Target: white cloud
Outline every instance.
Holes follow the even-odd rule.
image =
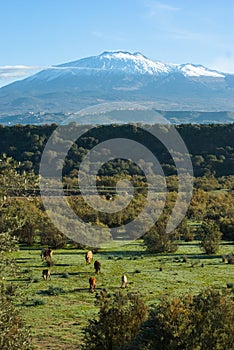
[[[11,83],[15,81],[23,79],[35,73],[36,73],[45,68],[46,67],[36,66],[31,66],[19,65],[11,66],[8,65],[4,66],[0,66],[0,87]]]

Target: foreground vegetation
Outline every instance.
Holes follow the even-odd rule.
[[[83,329],[87,326],[89,319],[94,319],[98,313],[98,307],[94,305],[96,300],[95,295],[89,292],[88,278],[94,274],[93,264],[86,266],[84,254],[84,250],[72,249],[59,249],[54,251],[54,264],[51,268],[51,280],[43,281],[41,274],[45,264],[40,257],[40,250],[35,248],[22,248],[14,255],[19,269],[16,275],[8,279],[8,285],[19,284],[24,291],[24,296],[21,300],[21,314],[26,322],[30,326],[36,348],[44,349],[78,349],[83,339]],[[146,252],[141,241],[129,243],[121,242],[115,246],[105,246],[94,255],[94,259],[100,260],[102,264],[100,274],[96,276],[97,280],[97,291],[100,295],[102,290],[106,289],[108,294],[112,296],[120,291],[121,279],[122,274],[126,274],[129,281],[128,292],[140,293],[143,300],[148,307],[159,304],[161,300],[179,298],[188,293],[197,294],[207,288],[229,290],[233,287],[234,264],[223,263],[222,256],[233,251],[233,246],[228,242],[223,242],[220,248],[219,254],[209,255],[202,254],[199,247],[199,242],[195,241],[188,243],[180,242],[177,253],[165,254],[151,254]],[[183,260],[185,253],[187,257],[186,261]]]
[[[98,212],[88,205],[81,196],[77,184],[77,172],[81,160],[89,148],[106,138],[118,136],[119,127],[113,126],[96,128],[95,135],[86,134],[79,144],[74,144],[65,162],[63,177],[63,184],[69,205],[84,222],[105,228],[106,244],[100,244],[100,237],[95,237],[93,246],[87,246],[68,237],[51,223],[40,198],[37,173],[42,150],[49,135],[54,129],[53,125],[40,127],[26,126],[5,127],[0,130],[3,136],[0,146],[5,153],[1,157],[0,172],[0,349],[29,349],[34,345],[36,349],[130,349],[197,350],[202,349],[217,350],[230,349],[233,331],[234,206],[233,143],[233,126],[181,126],[177,129],[190,140],[190,148],[195,172],[193,196],[185,217],[178,227],[168,234],[165,229],[178,194],[178,180],[175,171],[175,166],[161,148],[163,169],[167,175],[166,180],[167,191],[164,209],[156,223],[136,241],[126,241],[125,230],[117,231],[111,230],[133,220],[143,210],[147,197],[147,183],[139,168],[120,159],[115,162],[109,162],[101,168],[97,178],[97,187],[100,195],[108,205],[115,200],[117,182],[126,177],[134,187],[134,196],[126,209],[113,213]],[[159,174],[154,187],[148,190],[153,191],[155,208],[162,204],[164,194],[159,190],[164,180]],[[94,251],[94,260],[101,261],[101,273],[96,275],[93,266],[85,263],[84,253],[88,248]],[[59,153],[55,151],[48,160],[48,164],[59,172],[62,165]],[[52,260],[41,260],[40,253],[42,247],[51,247],[54,252]],[[148,142],[146,135],[139,134],[135,125],[122,127],[125,133],[132,132],[135,136]],[[97,280],[96,293],[89,293],[89,279],[93,275]],[[120,293],[121,277],[124,273],[129,280],[128,287]],[[50,268],[52,279],[42,280],[42,270]],[[64,221],[68,220],[58,208],[58,217]],[[93,231],[78,233],[89,238]],[[56,182],[55,191],[49,198],[56,201]],[[207,333],[213,333],[213,340],[208,338]],[[203,141],[207,151],[202,149]],[[61,144],[66,140],[58,139]],[[72,226],[72,218],[68,223]]]

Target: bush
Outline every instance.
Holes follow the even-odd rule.
[[[37,306],[41,305],[45,305],[47,303],[42,299],[33,299],[27,298],[23,301],[22,305],[26,307]]]
[[[16,242],[15,238],[11,237],[9,233],[0,233],[0,277],[0,350],[26,350],[33,349],[33,346],[31,344],[31,337],[30,333],[28,329],[25,325],[18,311],[12,302],[16,302],[16,298],[18,290],[13,284],[6,285],[6,282],[12,275],[15,271],[15,267],[14,260],[8,255],[13,251],[17,250]]]
[[[31,342],[31,337],[28,329],[25,325],[19,313],[15,308],[10,300],[6,299],[2,294],[0,297],[0,350],[26,350],[33,349]]]
[[[204,293],[201,293],[194,298],[193,301],[191,317],[191,322],[192,326],[187,348],[190,349],[204,349],[208,350],[231,349],[234,343],[234,305],[228,294],[223,294],[217,290],[209,290]]]
[[[69,278],[69,274],[67,273],[63,273],[61,276],[61,278]]]
[[[141,299],[138,294],[125,293],[119,293],[112,297],[108,297],[107,292],[104,295],[99,297],[98,305],[100,306],[99,316],[97,320],[89,320],[89,324],[85,329],[84,344],[85,342],[84,349],[97,350],[105,350],[126,349],[126,347],[138,333],[140,327],[146,316],[146,307],[144,303]]]
[[[9,296],[15,296],[17,290],[17,286],[12,284],[10,284],[6,286],[6,289],[5,294]]]
[[[193,232],[191,227],[188,223],[187,219],[184,218],[181,223],[180,223],[176,229],[176,232],[178,237],[182,237],[185,241],[185,242],[189,242],[193,241],[194,237],[194,232]]]
[[[202,223],[200,230],[199,228],[199,236],[201,240],[201,241],[200,245],[202,250],[207,254],[213,254],[217,252],[219,248],[220,241],[222,236],[222,233],[221,233],[218,225],[212,220],[207,220]]]
[[[41,245],[44,245],[52,247],[55,249],[56,248],[63,248],[66,246],[67,242],[67,237],[52,225],[51,224],[49,221],[45,221],[43,230],[40,234]]]
[[[33,306],[45,305],[46,302],[44,300],[40,299],[34,299],[33,302]]]
[[[63,294],[64,292],[64,290],[60,287],[53,286],[49,286],[48,291],[47,289],[46,294],[51,295],[56,295]]]
[[[142,326],[137,338],[132,343],[127,350],[196,350],[200,349],[213,350],[232,349],[234,341],[234,305],[229,294],[223,294],[216,290],[207,290],[193,297],[188,295],[180,299],[176,298],[172,300],[165,299],[158,305],[151,309],[149,317]]]
[[[165,218],[159,220],[143,237],[144,243],[147,248],[148,251],[157,253],[168,252],[174,252],[177,250],[177,246],[174,241],[175,241],[176,232],[172,233],[167,233],[166,231],[166,227],[167,219]]]

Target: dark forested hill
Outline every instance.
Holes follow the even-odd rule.
[[[234,175],[234,124],[212,124],[202,125],[186,124],[176,126],[177,130],[182,137],[190,153],[194,169],[194,175],[199,176],[211,174],[217,176]],[[87,151],[100,142],[113,138],[123,137],[133,139],[151,149],[160,162],[165,173],[169,175],[176,173],[176,169],[169,152],[159,141],[155,142],[150,133],[152,126],[147,126],[149,133],[145,131],[137,124],[127,124],[123,125],[107,125],[99,126],[84,134],[80,138],[71,148],[65,161],[63,172],[66,176],[75,175],[74,169],[78,169],[83,156]],[[20,162],[19,168],[26,171],[33,170],[38,174],[41,156],[48,138],[56,128],[56,124],[38,126],[30,125],[23,126],[19,124],[11,127],[5,126],[0,126],[0,155],[5,154]],[[59,153],[54,149],[48,162],[52,167],[59,162]],[[102,173],[106,175],[110,175],[114,173],[114,164],[106,166],[102,169]],[[74,131],[75,126],[73,123],[63,127],[68,131]],[[134,171],[138,172],[137,167]],[[65,138],[62,142],[66,142]]]

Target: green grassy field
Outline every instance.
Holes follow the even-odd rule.
[[[221,258],[222,254],[228,254],[234,252],[234,246],[227,242],[223,242],[217,255],[206,256],[202,253],[197,242],[185,243],[181,242],[176,253],[170,254],[148,254],[139,240],[131,243],[121,242],[104,247],[94,255],[93,262],[87,266],[84,257],[85,251],[74,249],[67,249],[55,250],[53,257],[54,264],[51,268],[51,280],[46,281],[42,280],[42,271],[45,265],[40,256],[40,249],[21,248],[15,255],[19,271],[17,275],[12,277],[11,283],[18,283],[24,291],[24,304],[20,305],[25,322],[30,326],[33,337],[33,341],[37,349],[78,349],[82,341],[82,328],[87,324],[87,320],[94,317],[99,312],[95,304],[95,293],[89,293],[89,277],[95,275],[93,264],[94,260],[100,260],[102,265],[100,274],[96,275],[97,281],[97,293],[105,287],[109,293],[114,293],[120,290],[122,274],[126,274],[129,282],[128,290],[140,292],[148,306],[157,303],[164,295],[179,296],[184,293],[196,293],[206,287],[226,287],[228,283],[234,283],[234,265],[223,263]],[[49,287],[56,291],[55,287],[61,288],[59,295],[48,295]],[[188,262],[182,262],[182,257],[186,253]]]

